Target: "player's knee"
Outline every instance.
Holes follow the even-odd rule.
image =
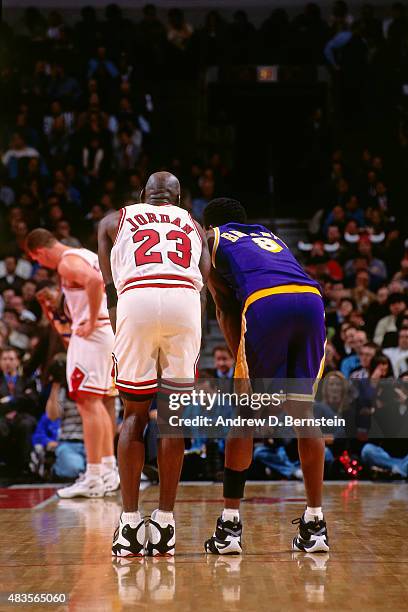
[[[124,415],[124,418],[121,432],[133,440],[143,440],[143,435],[145,428],[147,424],[147,415],[136,413],[138,412],[131,412]]]
[[[94,397],[82,397],[77,400],[77,404],[78,410],[82,417],[91,414],[98,414],[101,409],[101,399]]]

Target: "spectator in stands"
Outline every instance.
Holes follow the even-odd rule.
[[[52,382],[51,391],[46,406],[46,415],[52,422],[60,421],[60,429],[57,441],[54,446],[55,460],[53,467],[53,472],[57,477],[75,480],[81,472],[85,472],[86,464],[85,450],[83,440],[82,422],[75,403],[69,399],[67,389],[65,371],[65,355],[56,354],[49,369],[49,374]]]
[[[4,167],[0,167],[0,203],[6,206],[10,206],[14,203],[15,199],[15,193],[8,183],[7,174]]]
[[[214,369],[212,370],[212,374],[214,378],[223,379],[232,379],[234,372],[234,360],[232,355],[229,349],[226,345],[218,345],[213,348]]]
[[[253,460],[264,466],[266,477],[283,478],[297,480],[303,480],[303,475],[299,461],[292,461],[288,456],[285,444],[289,440],[282,440],[268,439],[260,443],[255,443]]]
[[[376,292],[376,297],[375,301],[371,302],[366,311],[365,312],[365,319],[367,332],[370,337],[374,337],[375,328],[379,320],[387,315],[389,311],[388,308],[388,303],[389,291],[388,287],[384,285],[379,288]]]
[[[70,223],[65,219],[60,219],[56,224],[54,233],[56,238],[62,243],[70,247],[77,248],[81,247],[80,241],[75,237],[71,235],[71,230]]]
[[[360,17],[358,21],[358,24],[362,32],[370,47],[371,48],[381,43],[383,34],[382,29],[382,25],[379,19],[376,18],[375,13],[375,7],[371,4],[364,4],[361,8]]]
[[[370,304],[376,300],[376,296],[373,292],[369,290],[370,276],[369,271],[362,269],[356,273],[355,278],[355,286],[351,290],[351,295],[357,306],[360,311],[365,312],[368,308]]]
[[[174,9],[170,9],[168,13],[168,22],[169,22],[167,34],[168,41],[180,51],[185,51],[189,41],[193,33],[193,28],[190,24],[186,22],[184,14],[182,10],[176,8]]]
[[[338,369],[340,360],[340,356],[337,351],[333,343],[329,339],[326,343],[325,354],[325,358],[324,371],[323,378],[328,372],[337,371]]]
[[[405,290],[408,289],[408,254],[403,257],[400,263],[400,270],[393,276],[393,280],[398,281],[400,282],[402,286]]]
[[[408,23],[405,6],[400,2],[395,2],[391,8],[391,18],[383,20],[383,28],[384,36],[388,39],[398,42],[403,39],[408,31]]]
[[[341,233],[344,229],[346,220],[345,212],[341,205],[337,204],[332,210],[327,217],[324,223],[323,227],[323,231],[326,236],[327,234],[328,228],[334,225],[338,227]],[[349,196],[346,192],[344,200]]]
[[[398,378],[402,373],[407,371],[408,367],[408,328],[404,328],[399,329],[398,338],[398,346],[396,347],[385,348],[383,352],[390,360],[395,378]]]
[[[326,322],[328,327],[332,327],[336,328],[342,323],[348,319],[355,308],[355,303],[352,299],[348,297],[343,297],[339,302],[338,307],[335,312],[331,313],[327,316]]]
[[[10,299],[10,307],[15,310],[19,318],[20,322],[25,323],[32,323],[37,320],[36,316],[31,311],[26,309],[25,307],[23,298],[19,295],[16,295]]]
[[[8,176],[12,179],[16,179],[21,174],[20,169],[20,162],[25,161],[33,157],[39,157],[39,153],[38,150],[27,145],[22,134],[17,132],[13,134],[13,135],[10,141],[9,149],[4,153],[1,159],[3,164],[7,168]]]
[[[365,223],[364,215],[364,211],[359,205],[359,198],[355,195],[351,195],[347,201],[345,205],[346,217],[347,220],[354,220],[359,227],[363,227]]]
[[[9,255],[4,259],[5,271],[5,275],[0,278],[0,294],[7,288],[12,288],[17,292],[21,291],[22,286],[24,282],[24,279],[18,276],[16,272],[17,268],[17,259],[14,255]]]
[[[292,23],[294,55],[297,61],[302,64],[321,64],[324,46],[329,37],[329,29],[327,23],[322,19],[320,7],[316,3],[310,2],[305,6],[303,13],[295,18]]]
[[[28,348],[29,344],[29,336],[25,333],[17,312],[10,306],[4,309],[3,314],[3,320],[6,325],[8,329],[8,339],[9,343],[12,347],[23,351]]]
[[[334,418],[335,416],[342,417],[347,410],[349,405],[349,386],[343,375],[338,371],[331,371],[324,379],[319,387],[319,398],[314,405],[313,410],[315,418]],[[325,453],[325,463],[328,468],[332,464],[342,444],[339,439],[345,438],[346,431],[344,427],[340,426],[326,426],[321,429],[325,439],[326,446]]]
[[[202,216],[204,209],[211,200],[213,199],[215,190],[215,181],[211,178],[201,178],[199,181],[199,185],[200,193],[199,197],[193,198],[193,217],[198,221],[202,221]]]
[[[352,370],[349,377],[351,379],[357,379],[368,378],[369,374],[369,370],[371,363],[372,359],[377,355],[379,351],[379,347],[373,342],[364,343],[359,352],[359,366]]]
[[[41,317],[41,308],[36,298],[37,285],[35,281],[31,279],[27,279],[24,283],[22,287],[21,293],[24,303],[24,308],[33,313],[37,321],[39,321]]]
[[[89,60],[88,69],[88,79],[95,78],[101,87],[107,86],[111,79],[116,79],[119,75],[118,69],[113,61],[107,58],[107,52],[105,46],[99,46],[97,50],[96,57]]]
[[[397,331],[396,324],[397,316],[406,310],[406,299],[404,295],[400,293],[393,293],[388,298],[387,303],[389,314],[379,320],[375,328],[374,337],[374,342],[379,346],[383,345],[384,338],[387,333]]]
[[[137,160],[140,154],[142,142],[142,137],[141,132],[137,129],[138,135],[136,138],[129,130],[124,129],[119,132],[118,139],[118,144],[114,154],[117,167],[120,172],[127,172],[132,170],[136,165]]]
[[[31,447],[31,437],[36,425],[36,416],[38,412],[38,395],[34,381],[23,377],[20,372],[20,361],[17,351],[10,347],[1,349],[0,358],[0,448],[10,470],[17,474],[28,467]]]
[[[347,380],[353,371],[361,366],[361,352],[364,346],[367,342],[367,336],[365,331],[361,330],[355,330],[350,327],[348,336],[349,340],[349,345],[352,350],[352,353],[343,359],[341,363],[341,372]],[[354,331],[353,335],[350,331]],[[347,339],[347,332],[346,337]]]
[[[361,459],[363,464],[370,468],[373,474],[378,475],[378,473],[388,474],[392,477],[408,478],[408,455],[402,450],[401,457],[392,456],[390,453],[395,453],[396,447],[395,440],[393,444],[390,440],[376,440],[377,443],[370,442],[365,444],[361,451]],[[384,446],[389,448],[390,452],[385,449]]]

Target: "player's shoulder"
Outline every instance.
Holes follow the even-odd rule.
[[[122,208],[107,215],[102,218],[99,223],[98,228],[98,232],[99,236],[105,234],[112,235],[112,232],[116,232],[121,219],[126,213],[127,206]]]

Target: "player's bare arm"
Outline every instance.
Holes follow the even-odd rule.
[[[81,258],[73,254],[69,254],[61,260],[58,266],[58,273],[64,281],[68,284],[76,285],[85,289],[87,295],[89,306],[89,320],[83,322],[76,331],[76,334],[82,337],[88,337],[95,329],[103,296],[103,285],[98,271],[94,269]]]
[[[98,255],[100,268],[107,293],[108,303],[108,311],[114,334],[116,330],[116,291],[114,286],[110,260],[110,256],[117,230],[120,217],[120,210],[103,218],[99,224],[98,233]]]
[[[241,334],[241,308],[233,293],[217,272],[215,268],[211,266],[207,284],[215,303],[217,320],[222,331],[229,348],[236,359],[240,342]],[[211,254],[214,242],[214,233],[212,229],[207,232],[207,239],[209,251]]]

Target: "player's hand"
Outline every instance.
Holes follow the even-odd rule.
[[[90,336],[93,332],[96,326],[96,325],[92,324],[88,321],[85,321],[79,325],[75,333],[77,335],[81,337],[86,338]]]

